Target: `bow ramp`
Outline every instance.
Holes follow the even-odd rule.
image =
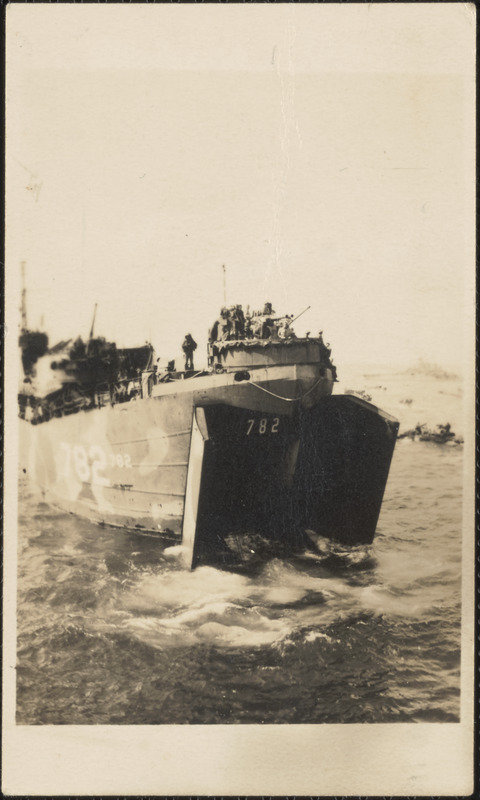
[[[189,568],[208,563],[226,567],[245,565],[267,555],[288,555],[316,547],[307,535],[307,531],[332,538],[346,545],[370,544],[374,537],[398,429],[398,422],[372,405],[353,396],[325,397],[311,409],[300,408],[290,415],[263,413],[219,404],[194,407],[189,457],[182,539]]]

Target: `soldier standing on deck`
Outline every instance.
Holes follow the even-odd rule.
[[[236,305],[236,311],[238,322],[237,338],[242,339],[245,337],[245,316],[243,310],[242,305]]]
[[[183,351],[185,355],[185,370],[194,369],[193,358],[193,353],[198,346],[189,332],[185,337],[182,346]]]
[[[275,312],[272,307],[272,303],[271,302],[267,302],[264,304],[263,315],[268,316],[272,316]]]
[[[229,339],[232,325],[229,312],[227,308],[223,307],[221,310],[219,319],[218,320],[218,340],[225,341]]]

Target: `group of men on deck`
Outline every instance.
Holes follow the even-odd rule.
[[[220,312],[220,316],[216,319],[209,332],[209,342],[222,341],[245,338],[245,333],[247,321],[241,305],[233,305],[228,308],[225,305]]]
[[[209,332],[209,345],[221,341],[231,341],[256,338],[264,339],[273,338],[294,338],[294,333],[290,326],[293,316],[287,316],[280,319],[274,319],[275,312],[272,307],[272,303],[266,302],[262,311],[254,311],[250,313],[248,306],[246,315],[241,305],[225,306],[221,309],[220,316],[216,319]]]
[[[216,342],[235,341],[249,339],[291,339],[296,337],[292,327],[293,315],[288,315],[275,319],[275,313],[271,302],[266,302],[262,310],[250,312],[248,305],[245,314],[241,305],[222,306],[220,314],[211,327],[208,334],[209,350]],[[197,346],[190,334],[187,334],[182,345],[185,358],[185,370],[194,370],[193,353]]]

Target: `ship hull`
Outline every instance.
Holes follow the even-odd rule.
[[[309,529],[350,544],[367,543],[373,539],[398,425],[373,406],[353,398],[331,396],[332,374],[308,363],[252,370],[243,377],[236,374],[212,375],[152,386],[150,395],[135,401],[79,412],[36,425],[21,420],[20,466],[38,487],[47,503],[101,524],[130,529],[185,544],[187,565],[231,561],[230,537],[249,532],[293,550],[304,547],[304,531]]]
[[[314,365],[291,365],[251,371],[248,379],[238,380],[236,374],[222,374],[175,381],[150,387],[150,396],[134,401],[78,412],[35,425],[21,420],[21,467],[39,488],[49,504],[99,523],[152,533],[160,533],[176,540],[181,538],[193,412],[196,406],[217,404],[248,409],[257,412],[274,413],[290,416],[298,403],[314,404],[320,397],[330,394],[332,387],[331,374]]]

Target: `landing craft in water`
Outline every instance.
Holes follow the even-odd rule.
[[[428,428],[426,424],[417,424],[415,428],[401,433],[398,437],[400,439],[409,439],[415,441],[429,442],[440,445],[456,445],[463,444],[463,438],[456,435],[451,429],[451,425],[447,422],[446,424],[438,424],[435,429]]]
[[[269,303],[261,311],[244,314],[241,305],[223,309],[209,332],[207,368],[194,370],[193,357],[196,344],[191,336],[185,340],[186,369],[176,369],[173,361],[160,370],[152,346],[122,349],[91,332],[88,340],[63,341],[51,348],[45,333],[28,331],[24,315],[20,341],[24,377],[18,396],[22,431],[21,466],[42,491],[46,503],[101,524],[161,537],[180,546],[187,567],[208,563],[228,567],[260,557],[315,552],[315,537],[323,536],[346,545],[370,544],[374,537],[398,429],[398,421],[358,396],[332,394],[337,372],[322,336],[296,337],[291,316],[277,316]]]

